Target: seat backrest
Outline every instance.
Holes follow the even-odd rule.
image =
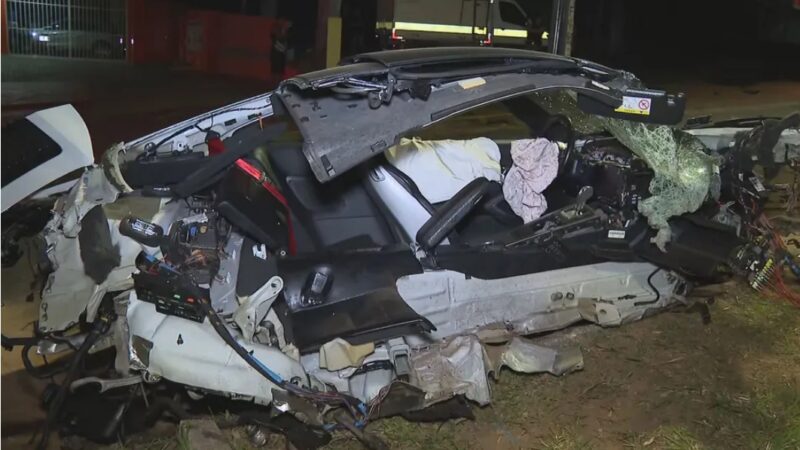
[[[447,235],[451,233],[476,207],[491,187],[491,182],[482,176],[470,182],[439,208],[436,212],[419,230],[415,239],[422,249],[429,251],[441,243]]]
[[[395,240],[387,223],[378,207],[367,193],[360,174],[354,171],[324,184],[318,182],[311,171],[305,158],[300,144],[290,145],[273,145],[269,151],[270,162],[293,212],[298,218],[313,245],[302,242],[302,232],[298,236],[298,251],[310,251],[319,250],[348,242],[369,243],[380,246],[394,244]]]
[[[391,173],[391,169],[387,163],[374,166],[369,173],[368,181],[376,195],[380,198],[385,208],[409,239],[413,240],[419,230],[431,217],[432,213]]]

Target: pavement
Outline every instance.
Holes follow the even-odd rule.
[[[662,87],[671,92],[685,92],[687,100],[685,119],[710,114],[715,121],[749,117],[768,116],[776,116],[783,117],[794,112],[800,111],[800,81],[773,80],[764,82],[738,85],[722,84],[716,84],[704,81],[687,81],[675,83],[667,83]]]
[[[67,103],[73,104],[86,122],[92,138],[95,155],[99,156],[112,144],[133,139],[200,113],[258,94],[269,91],[272,87],[258,80],[251,80],[199,73],[184,67],[137,66],[115,61],[70,60],[62,58],[10,55],[3,55],[0,60],[2,71],[2,125],[38,110]]]

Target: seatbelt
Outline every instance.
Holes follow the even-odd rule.
[[[293,226],[292,228],[291,212],[287,200],[279,190],[269,180],[265,172],[261,171],[253,165],[242,159],[238,159],[235,163],[236,167],[256,180],[265,189],[284,207],[286,214],[286,218],[288,229],[288,250],[291,255],[296,254],[296,241]]]
[[[278,137],[286,128],[286,123],[279,123],[265,127],[260,133],[233,142],[235,137],[230,138],[225,141],[226,147],[222,153],[208,158],[211,160],[204,166],[188,176],[181,182],[171,187],[170,191],[174,196],[185,198],[212,184],[216,180],[215,176],[235,162],[236,160],[245,156],[252,151],[259,145]]]

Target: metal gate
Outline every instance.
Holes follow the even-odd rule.
[[[7,24],[9,49],[11,53],[20,54],[83,58],[116,59],[124,59],[126,46],[126,0],[7,0]]]

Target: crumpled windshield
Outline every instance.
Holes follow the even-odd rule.
[[[570,92],[560,90],[533,94],[534,100],[551,114],[563,114],[570,118],[573,126],[577,132],[587,134],[605,130],[647,163],[655,173],[649,189],[652,196],[640,202],[638,208],[652,227],[658,230],[655,242],[662,251],[671,237],[668,221],[672,217],[697,210],[709,194],[715,197],[719,196],[719,160],[705,152],[705,147],[700,140],[692,135],[674,127],[662,125],[654,125],[586,114],[578,108],[576,100]]]

